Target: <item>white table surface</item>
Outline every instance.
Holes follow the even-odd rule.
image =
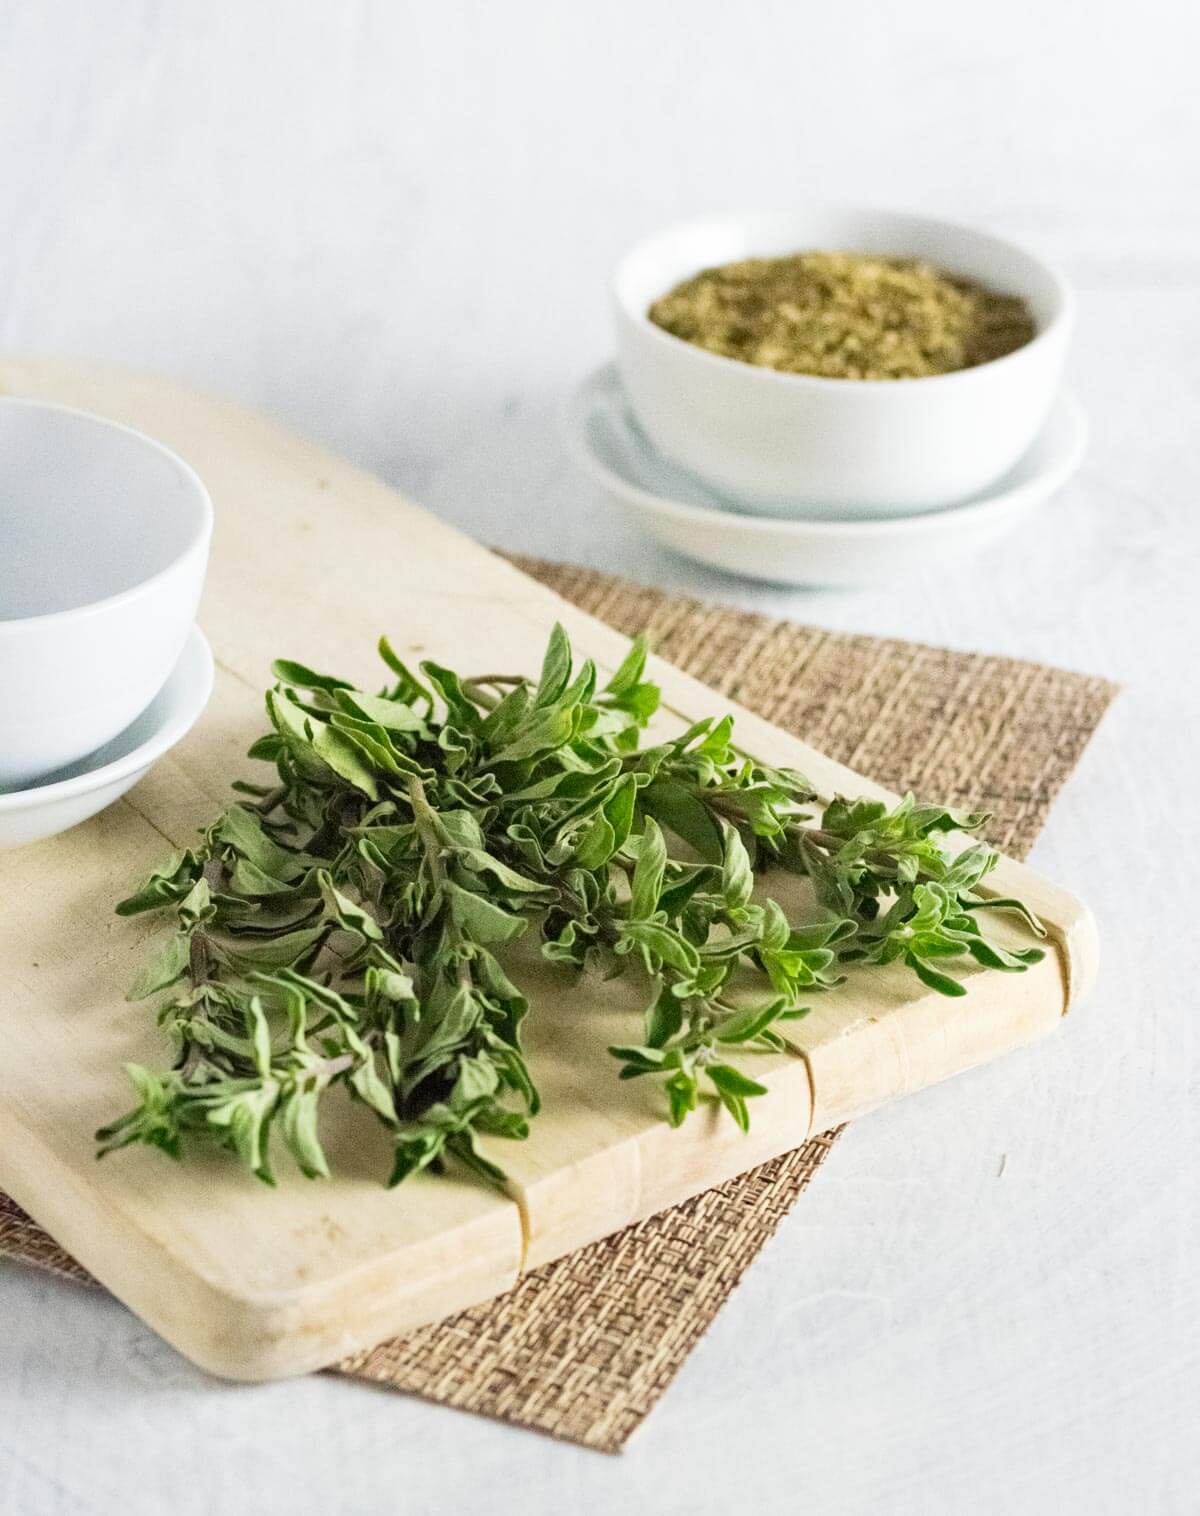
[[[112,1301],[12,1266],[0,1268],[0,1509],[6,1513],[569,1512],[721,1510],[928,1513],[1192,1511],[1200,1497],[1200,1240],[1195,909],[1200,641],[1200,106],[1197,9],[1179,3],[782,3],[450,4],[0,3],[0,347],[80,353],[156,367],[257,405],[336,446],[483,538],[802,620],[1030,657],[1107,675],[1128,685],[1054,812],[1034,861],[1093,902],[1107,946],[1099,993],[1054,1039],[855,1125],[620,1460],[330,1377],[249,1390],[205,1379]],[[608,353],[605,268],[642,231],[707,207],[780,206],[815,191],[912,206],[1026,237],[1060,260],[1082,292],[1071,378],[1094,427],[1085,470],[1034,531],[1002,547],[979,574],[853,594],[768,591],[692,568],[636,537],[566,460],[554,419],[567,388]]]

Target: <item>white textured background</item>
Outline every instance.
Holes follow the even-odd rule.
[[[482,537],[822,623],[1037,657],[1110,675],[1130,686],[1066,793],[1034,860],[1093,901],[1107,938],[1106,974],[1097,998],[1052,1041],[855,1126],[621,1461],[324,1378],[251,1391],[205,1381],[114,1304],[11,1268],[0,1271],[0,1510],[22,1516],[99,1513],[715,1510],[935,1513],[1193,1512],[1200,1504],[1200,1248],[1196,908],[1200,485],[1200,10],[1186,0],[966,4],[964,0],[464,4],[0,0],[0,347],[97,355],[161,369],[260,407],[338,447]],[[1085,471],[1033,533],[1000,549],[980,576],[825,596],[760,590],[689,567],[637,539],[564,459],[554,415],[568,387],[609,352],[605,271],[630,240],[673,218],[709,209],[786,207],[810,192],[875,200],[976,221],[1033,242],[1062,263],[1081,290],[1081,324],[1070,375],[1094,425]]]

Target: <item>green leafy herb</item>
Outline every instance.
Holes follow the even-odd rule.
[[[642,747],[642,732],[659,704],[641,640],[604,686],[590,660],[576,667],[565,632],[556,626],[538,678],[492,674],[468,679],[429,661],[411,672],[385,640],[379,650],[394,680],[375,694],[293,662],[278,661],[266,703],[271,729],[250,751],[276,771],[269,785],[237,784],[241,799],[116,908],[121,916],[165,909],[175,919],[132,986],[131,999],[159,997],[158,1019],[176,1050],[169,1073],[129,1067],[138,1104],[97,1136],[103,1153],[140,1141],[178,1158],[196,1140],[222,1144],[267,1183],[278,1143],[311,1178],[330,1172],[320,1136],[320,1110],[335,1091],[367,1108],[392,1136],[392,1182],[451,1160],[496,1184],[504,1174],[477,1146],[480,1136],[524,1138],[540,1103],[519,1039],[529,1003],[511,977],[507,944],[536,930],[546,957],[577,972],[628,973],[646,987],[642,1032],[611,1050],[622,1077],[661,1080],[668,1120],[677,1126],[703,1101],[718,1102],[744,1130],[764,1086],[733,1061],[750,1052],[785,1048],[779,1029],[856,962],[905,964],[934,992],[963,994],[951,958],[1021,972],[1041,950],[1008,951],[983,935],[981,909],[1013,910],[1041,932],[1021,904],[976,893],[997,855],[978,842],[955,852],[948,835],[978,830],[986,818],[937,807],[837,799],[822,808],[802,775],[758,763],[734,747],[732,719],[704,720],[673,740]],[[819,912],[797,923],[755,883],[772,866],[811,877]]]

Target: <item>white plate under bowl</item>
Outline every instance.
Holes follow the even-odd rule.
[[[1070,394],[1061,394],[1030,450],[995,486],[969,502],[928,513],[884,519],[824,520],[780,519],[742,513],[730,502],[660,456],[633,420],[615,366],[609,364],[590,375],[572,395],[564,415],[569,444],[582,464],[648,533],[680,554],[724,571],[769,583],[804,586],[862,586],[889,580],[919,566],[953,561],[974,554],[1013,530],[1060,489],[1078,467],[1086,450],[1087,428],[1083,409]]]
[[[202,632],[194,625],[187,637],[182,655],[161,690],[144,712],[119,735],[89,757],[57,772],[35,787],[0,792],[0,851],[56,835],[91,817],[114,802],[137,782],[152,764],[183,738],[204,710],[212,690],[214,671],[211,650]]]

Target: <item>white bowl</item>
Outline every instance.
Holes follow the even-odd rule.
[[[206,567],[212,526],[212,506],[204,486],[191,468],[162,445],[128,428],[76,410],[5,397],[0,400],[0,791],[23,786],[90,753],[124,730],[151,701],[177,662],[196,613]]]
[[[154,762],[178,742],[193,725],[207,704],[213,685],[213,660],[207,641],[197,627],[192,626],[179,661],[151,703],[126,730],[90,757],[59,772],[46,782],[24,790],[0,794],[0,849],[9,849],[62,832],[100,812],[132,787]]]
[[[726,572],[774,584],[847,587],[889,582],[973,555],[1023,524],[1058,491],[1079,466],[1086,446],[1087,427],[1080,405],[1062,394],[1029,451],[1005,477],[975,502],[911,517],[844,521],[784,520],[730,510],[724,500],[659,455],[631,417],[615,368],[609,365],[590,376],[573,395],[563,416],[568,443],[577,458],[639,525],[675,552]]]
[[[1018,461],[1046,419],[1060,383],[1074,303],[1064,279],[1036,256],[1006,241],[956,224],[888,211],[819,205],[788,214],[716,217],[671,228],[639,244],[617,265],[614,282],[620,372],[638,421],[663,456],[750,509],[781,516],[909,514],[963,501],[989,486]],[[757,255],[775,255],[812,249],[844,250],[917,257],[1028,301],[1038,335],[1022,349],[974,368],[929,378],[880,381],[846,380],[782,373],[708,352],[655,326],[646,313],[653,301],[702,269]]]

